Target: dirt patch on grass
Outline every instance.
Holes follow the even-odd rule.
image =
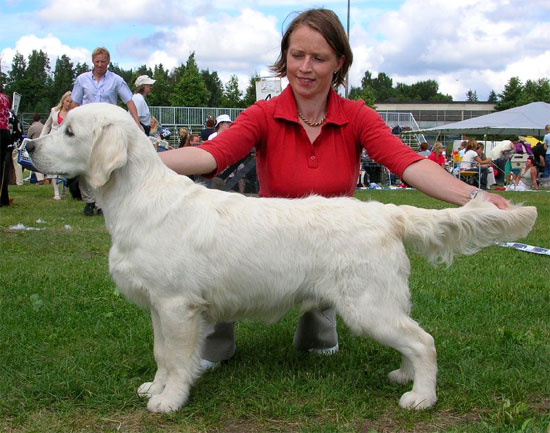
[[[470,424],[480,422],[479,416],[473,413],[459,414],[449,411],[436,412],[429,420],[409,421],[403,422],[395,421],[395,414],[387,414],[379,417],[375,420],[363,422],[357,425],[357,431],[363,433],[368,433],[372,432],[381,433],[433,433],[445,431],[462,424]]]

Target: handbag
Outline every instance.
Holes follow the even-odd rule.
[[[29,170],[33,171],[37,171],[37,170],[34,166],[26,148],[27,141],[30,140],[26,137],[18,148],[17,161],[21,166]]]

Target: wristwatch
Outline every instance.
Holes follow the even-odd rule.
[[[476,198],[481,191],[481,189],[477,188],[479,189],[475,189],[470,193],[469,198],[470,201]]]

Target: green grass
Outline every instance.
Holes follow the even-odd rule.
[[[438,403],[433,409],[417,413],[398,408],[399,397],[409,387],[390,384],[385,375],[400,364],[398,352],[350,335],[344,326],[339,325],[341,351],[332,357],[314,357],[294,352],[291,344],[297,315],[294,311],[274,326],[248,321],[237,324],[237,353],[229,363],[203,376],[194,386],[188,405],[172,415],[151,415],[135,391],[140,384],[151,379],[156,369],[152,353],[152,332],[148,314],[119,297],[108,274],[107,256],[110,242],[102,217],[83,217],[83,203],[72,200],[53,201],[51,186],[9,187],[15,204],[0,211],[0,432],[380,432],[550,432],[550,258],[495,246],[470,257],[459,257],[450,268],[430,267],[423,258],[411,255],[412,273],[410,280],[414,317],[435,338],[438,351]],[[538,206],[539,219],[525,243],[550,248],[550,196],[546,193],[501,193],[517,201]],[[425,207],[448,206],[414,191],[368,191],[359,193],[360,198]],[[15,231],[8,228],[19,223],[44,229],[39,231]]]

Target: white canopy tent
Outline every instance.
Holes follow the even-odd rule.
[[[435,132],[461,134],[490,135],[514,135],[523,136],[532,135],[538,137],[544,135],[544,126],[550,124],[550,104],[543,102],[534,102],[529,104],[522,106],[469,119],[462,121],[434,127],[414,132]]]

